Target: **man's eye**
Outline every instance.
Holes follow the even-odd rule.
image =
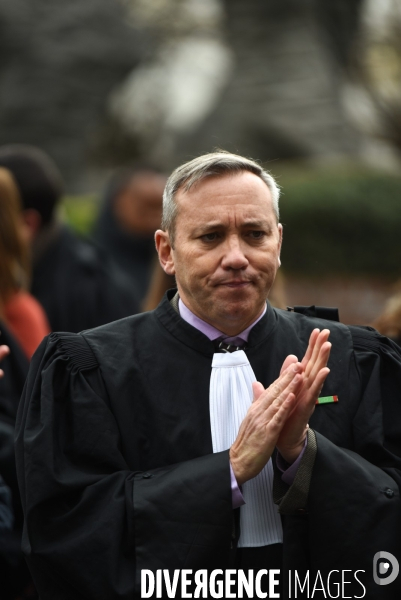
[[[213,233],[209,233],[202,236],[201,237],[202,240],[206,242],[212,242],[217,240],[218,234],[214,232]]]
[[[249,234],[250,237],[254,239],[261,239],[264,237],[265,233],[264,231],[250,231]]]

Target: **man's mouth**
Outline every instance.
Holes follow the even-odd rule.
[[[232,288],[242,288],[247,286],[251,284],[251,281],[247,280],[230,280],[232,281],[228,281],[220,283],[219,285],[221,285]]]

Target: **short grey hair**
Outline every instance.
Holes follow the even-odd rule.
[[[161,226],[164,231],[168,231],[171,243],[174,243],[175,225],[178,212],[176,197],[177,192],[182,189],[186,192],[197,183],[209,177],[230,174],[234,174],[248,171],[258,176],[267,186],[271,192],[273,207],[278,223],[279,219],[279,203],[280,189],[272,175],[253,160],[223,151],[217,151],[196,158],[176,168],[168,179],[166,185],[163,196],[163,210]]]

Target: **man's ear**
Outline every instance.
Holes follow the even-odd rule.
[[[155,242],[156,248],[159,258],[160,263],[164,271],[169,275],[175,275],[175,270],[172,244],[171,244],[168,232],[158,229],[155,233]]]
[[[281,260],[280,257],[282,244],[283,238],[283,227],[281,223],[278,224],[279,238],[279,243],[278,252],[279,250],[278,257],[278,265],[280,268],[281,264]]]

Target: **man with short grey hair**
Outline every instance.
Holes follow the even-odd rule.
[[[272,178],[254,161],[220,152],[195,159],[179,168],[170,176],[165,190],[163,227],[154,234],[159,258],[165,272],[176,277],[177,290],[170,290],[156,310],[78,334],[53,334],[42,343],[34,358],[19,412],[17,440],[17,461],[26,522],[23,544],[41,599],[106,599],[150,597],[192,597],[185,582],[192,576],[194,597],[219,597],[213,582],[218,575],[224,578],[226,598],[233,592],[231,578],[238,571],[251,579],[248,596],[273,597],[330,597],[340,588],[344,597],[375,597],[377,586],[370,571],[374,555],[383,548],[400,559],[399,537],[394,534],[400,527],[401,439],[399,421],[399,387],[401,383],[401,355],[396,346],[370,329],[350,327],[303,314],[273,309],[266,300],[280,263],[282,227],[278,220],[278,189]],[[381,589],[381,598],[393,598],[397,581]],[[280,596],[275,577],[279,571],[284,596]]]

